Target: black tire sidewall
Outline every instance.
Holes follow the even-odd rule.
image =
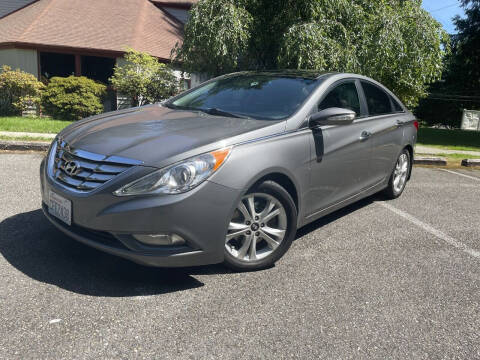
[[[410,152],[408,149],[404,149],[398,156],[391,174],[389,181],[388,186],[385,192],[388,198],[393,199],[398,198],[403,192],[407,184],[411,169],[411,161],[412,161],[411,157]],[[395,167],[398,161],[398,159],[404,154],[408,155],[407,156],[408,162],[408,168],[407,179],[404,184],[401,190],[397,192],[395,191],[394,184],[393,185],[394,179]]]
[[[265,258],[260,260],[250,262],[240,260],[235,258],[224,248],[225,257],[224,262],[227,266],[236,271],[246,271],[263,269],[271,266],[285,254],[291,245],[296,234],[297,226],[297,210],[294,201],[290,195],[282,186],[275,182],[271,181],[266,181],[250,189],[244,196],[253,193],[263,193],[274,197],[281,203],[285,210],[287,218],[287,230],[284,238],[279,247],[271,254]]]

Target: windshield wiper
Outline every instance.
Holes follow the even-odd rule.
[[[250,117],[238,114],[232,113],[216,108],[208,108],[206,109],[198,109],[198,110],[206,113],[212,115],[225,116],[230,117],[247,119],[251,119]]]
[[[179,110],[183,110],[200,111],[206,113],[210,115],[214,115],[230,117],[247,119],[251,119],[252,118],[245,115],[242,115],[228,112],[217,108],[205,108],[207,109],[185,106],[181,106],[175,105],[172,103],[168,103],[163,105],[169,108]]]
[[[167,103],[163,105],[171,109],[180,110],[193,110],[197,111],[202,109],[192,108],[194,107],[181,106],[175,105],[172,103]]]

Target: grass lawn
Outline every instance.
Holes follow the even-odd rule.
[[[423,145],[435,147],[441,149],[464,150],[480,151],[480,132],[461,130],[452,130],[429,128],[425,128],[421,127],[418,132],[418,143]]]
[[[0,131],[24,132],[41,133],[57,133],[59,132],[68,125],[72,123],[71,121],[54,120],[48,118],[26,117],[0,117]]]

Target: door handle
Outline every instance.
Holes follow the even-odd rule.
[[[363,131],[360,136],[360,140],[365,140],[369,138],[372,134],[368,131]]]

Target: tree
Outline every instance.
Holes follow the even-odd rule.
[[[46,113],[57,119],[72,120],[77,120],[103,112],[102,98],[106,92],[106,86],[85,77],[80,77],[70,76],[65,78],[61,77],[55,77],[51,78],[45,90],[42,95],[42,104]]]
[[[41,92],[44,87],[42,83],[38,81],[34,75],[18,70],[13,70],[8,66],[4,65],[1,69],[0,76],[0,115],[20,115],[29,107],[35,106],[39,105]]]
[[[462,3],[466,16],[464,19],[457,15],[454,20],[458,34],[453,36],[453,50],[448,73],[447,74],[447,80],[455,87],[455,91],[465,95],[475,95],[480,97],[480,0],[463,0]]]
[[[416,111],[417,116],[429,125],[444,125],[450,127],[460,127],[463,109],[475,109],[480,110],[480,0],[463,0],[462,5],[465,11],[466,17],[455,16],[454,21],[456,26],[457,34],[451,36],[451,53],[445,59],[445,70],[441,81],[436,82],[429,87],[429,96],[421,101]]]
[[[179,82],[172,70],[166,65],[161,63],[153,56],[130,49],[125,55],[125,65],[116,65],[114,69],[114,73],[110,80],[115,90],[127,96],[131,99],[134,106],[139,106],[160,101],[175,95],[179,90]]]
[[[421,0],[268,0],[201,0],[191,11],[191,17],[185,28],[184,43],[175,47],[172,56],[188,72],[200,72],[216,75],[241,70],[275,69],[280,68],[315,69],[321,71],[336,71],[362,73],[383,83],[402,98],[406,104],[412,106],[425,94],[426,86],[441,77],[442,59],[448,48],[448,36],[439,23],[421,8]]]

